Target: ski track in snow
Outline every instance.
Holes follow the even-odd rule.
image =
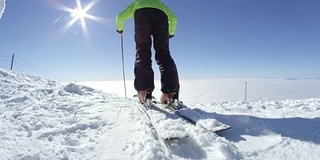
[[[193,125],[185,124],[174,119],[165,119],[168,115],[155,111],[158,116],[159,120],[164,118],[169,129],[161,130],[162,134],[183,134],[179,132],[171,132],[170,127],[183,129],[189,136],[180,141],[178,146],[161,147],[161,140],[155,138],[154,131],[150,127],[150,123],[137,108],[137,103],[132,99],[125,99],[114,94],[110,94],[88,87],[71,83],[66,85],[31,76],[0,69],[0,159],[22,159],[26,160],[47,159],[130,159],[236,159],[316,159],[320,157],[320,117],[320,99],[314,98],[310,99],[261,102],[217,102],[205,105],[201,104],[190,106],[205,121],[214,118],[231,126],[229,130],[215,134]]]

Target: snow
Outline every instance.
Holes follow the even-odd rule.
[[[135,99],[123,98],[123,83],[117,82],[95,82],[78,84],[70,83],[64,84],[49,80],[1,69],[0,70],[0,159],[21,159],[25,160],[48,159],[95,159],[99,160],[108,159],[176,159],[180,160],[191,159],[318,159],[320,155],[320,100],[319,95],[320,81],[315,79],[311,80],[191,80],[181,80],[181,98],[184,103],[204,117],[204,121],[210,121],[213,126],[216,122],[213,118],[231,126],[231,129],[216,134],[207,131],[200,127],[184,123],[181,119],[167,118],[158,112],[158,121],[162,120],[166,130],[161,130],[162,134],[189,135],[177,144],[164,148],[154,134],[149,122],[138,109]],[[248,99],[244,102],[244,85],[246,81],[248,85]],[[136,91],[128,84],[128,97],[132,96]],[[159,91],[155,91],[155,97],[160,95]]]

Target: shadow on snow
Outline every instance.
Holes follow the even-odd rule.
[[[271,134],[280,134],[281,136],[299,140],[308,142],[312,142],[316,144],[320,144],[320,128],[319,126],[320,122],[320,118],[314,118],[312,119],[296,117],[290,118],[261,118],[252,116],[240,115],[224,115],[215,113],[211,113],[198,109],[193,109],[200,114],[205,118],[214,118],[223,123],[230,125],[231,129],[218,133],[218,135],[222,136],[229,140],[234,142],[238,142],[245,139],[241,135],[259,136]]]

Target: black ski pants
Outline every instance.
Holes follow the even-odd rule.
[[[134,15],[135,35],[136,49],[136,53],[134,71],[135,77],[134,84],[136,91],[149,90],[153,91],[155,87],[154,84],[154,73],[152,67],[151,53],[152,39],[153,37],[153,45],[155,52],[155,59],[159,67],[161,75],[161,91],[164,93],[169,93],[175,91],[179,91],[179,82],[177,69],[175,63],[170,54],[169,47],[168,19],[167,15],[162,11],[158,9],[152,8],[143,8],[137,10]]]

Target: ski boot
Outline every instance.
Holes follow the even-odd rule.
[[[179,95],[178,91],[173,91],[175,92],[167,93],[163,93],[161,97],[161,102],[167,106],[167,108],[168,108],[172,109],[177,110],[182,108],[182,104],[181,106],[179,99]]]
[[[145,91],[140,91],[138,92],[138,96],[140,103],[144,105],[147,109],[151,106],[153,102],[152,101],[152,92],[149,90],[143,90]]]

